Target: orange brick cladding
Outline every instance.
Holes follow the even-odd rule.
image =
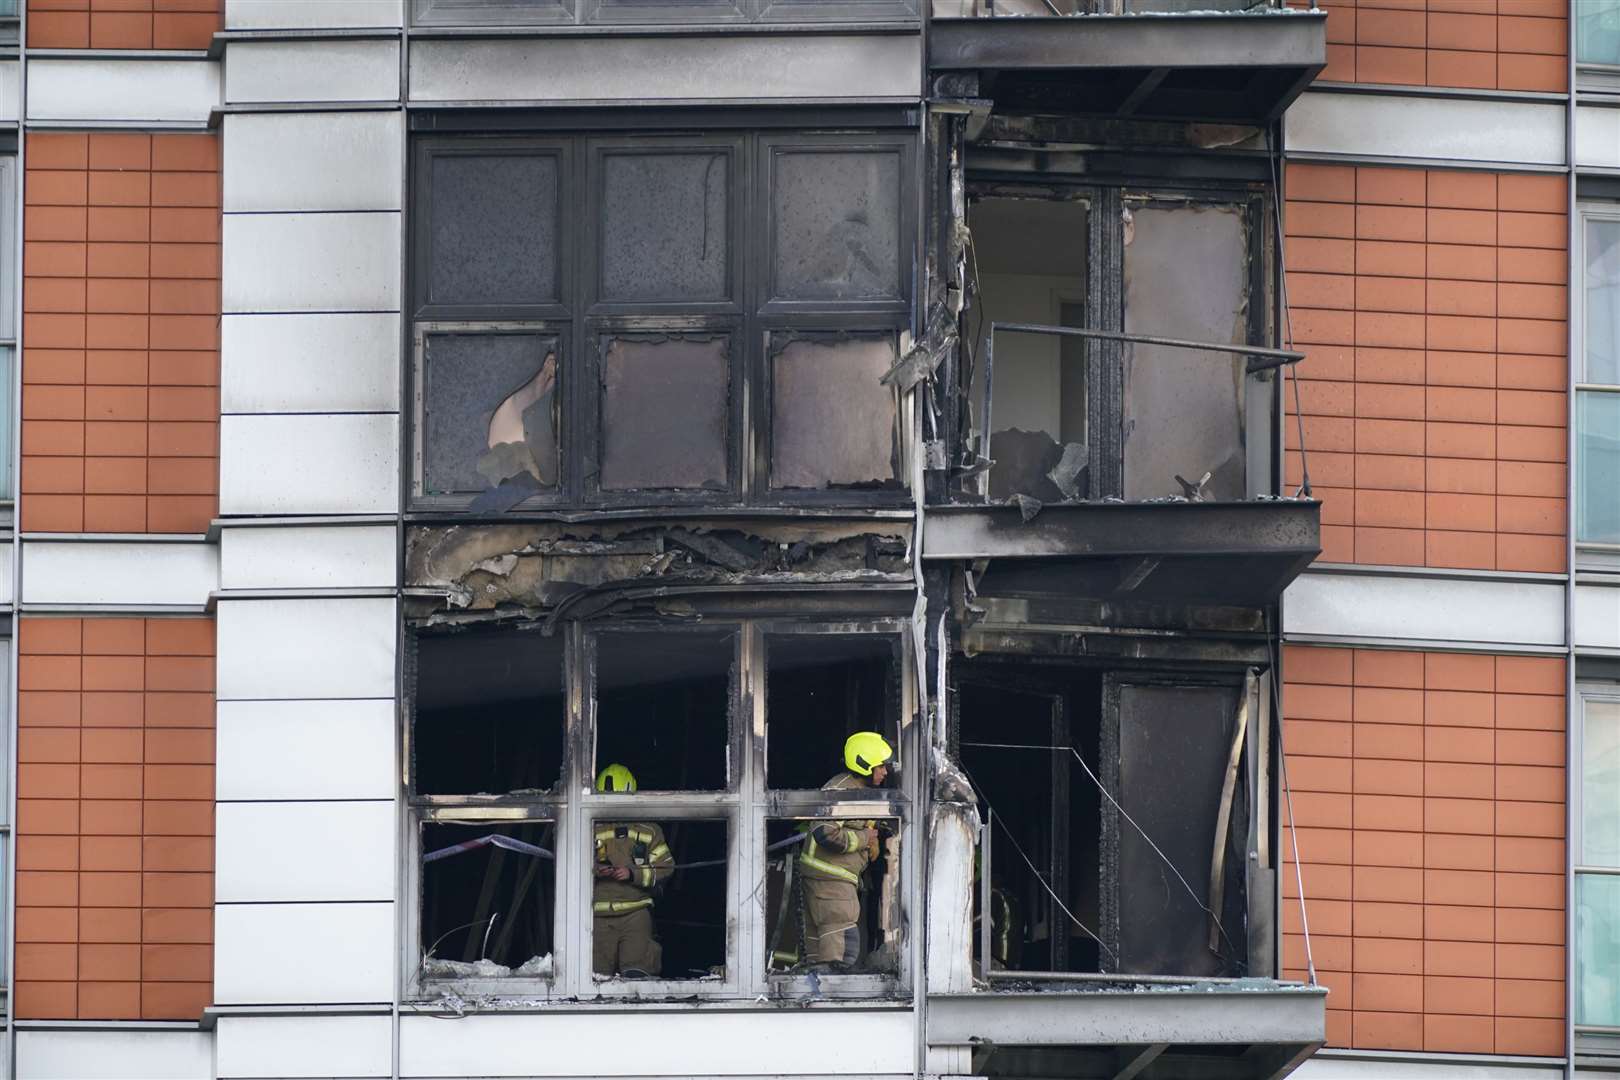
[[[50,134],[27,136],[24,243],[24,334],[21,492],[21,527],[25,532],[205,532],[217,509],[218,467],[220,252],[218,141],[214,135]]]
[[[1301,403],[1313,490],[1322,500],[1322,561],[1559,573],[1565,566],[1567,306],[1567,182],[1560,176],[1295,164],[1287,168],[1287,280],[1293,336],[1308,358],[1299,366]],[[1291,421],[1287,428],[1289,482],[1299,483],[1298,432]]]
[[[1321,981],[1328,986],[1328,1042],[1350,1048],[1550,1056],[1562,1054],[1564,1037],[1565,809],[1564,660],[1552,658],[1290,647],[1285,651],[1285,738],[1314,960]],[[1289,835],[1284,829],[1284,967],[1290,978],[1305,976],[1305,952]]]
[[[196,1020],[211,1000],[214,782],[214,625],[211,619],[24,618],[20,627],[15,1013],[22,1019],[96,1019]]]
[[[1570,0],[1319,0],[1327,14],[1328,65],[1318,78],[1325,81],[1562,93],[1567,87],[1567,22]]]
[[[28,0],[28,45],[34,48],[108,49],[208,49],[214,33],[221,28],[221,0]]]

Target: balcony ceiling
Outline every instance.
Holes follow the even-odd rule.
[[[1257,979],[1108,989],[1051,985],[1042,990],[933,995],[928,997],[927,1038],[932,1047],[965,1046],[973,1048],[974,1073],[985,1076],[1085,1080],[1126,1077],[1142,1080],[1272,1080],[1287,1075],[1325,1039],[1325,989]]]
[[[1277,118],[1326,64],[1325,12],[1282,10],[1259,13],[1208,13],[1165,15],[1099,15],[1028,17],[935,18],[929,26],[929,64],[934,72],[975,72],[998,109],[1131,116],[1150,119],[1260,124]]]
[[[1048,505],[1027,523],[1013,506],[937,506],[928,508],[923,545],[924,559],[993,560],[986,587],[995,594],[1034,596],[1050,592],[1114,602],[1155,603],[1163,602],[1259,606],[1271,603],[1320,551],[1320,503],[1291,499],[1217,503],[1164,502],[1140,503],[1110,502]]]

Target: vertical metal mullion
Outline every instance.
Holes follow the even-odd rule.
[[[568,698],[565,717],[564,758],[561,774],[564,795],[557,815],[556,844],[554,939],[560,947],[554,961],[554,980],[566,996],[581,998],[590,988],[589,939],[590,883],[580,867],[586,826],[581,795],[593,727],[588,689],[594,659],[582,623],[575,621],[567,623],[564,662]]]
[[[1055,749],[1048,752],[1051,784],[1050,885],[1058,897],[1070,897],[1069,874],[1070,772],[1068,756]],[[1055,748],[1070,746],[1070,723],[1066,695],[1060,694],[1053,697],[1052,702],[1050,745]],[[1056,933],[1059,922],[1054,909],[1050,935],[1052,971],[1068,971],[1068,950],[1070,931],[1065,921],[1063,934]]]
[[[1092,467],[1090,498],[1123,496],[1125,430],[1124,377],[1128,345],[1093,340],[1087,342],[1088,369],[1095,373],[1087,405]],[[1088,272],[1087,287],[1091,327],[1119,332],[1124,329],[1123,288],[1123,199],[1118,188],[1096,189],[1088,219]]]
[[[739,632],[738,698],[742,737],[737,789],[735,874],[731,896],[736,910],[737,984],[745,996],[755,996],[767,990],[769,979],[764,948],[769,936],[765,896],[769,891],[761,884],[767,871],[764,784],[767,718],[765,714],[763,627],[754,621],[743,622]]]

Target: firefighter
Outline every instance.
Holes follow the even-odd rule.
[[[662,948],[655,936],[651,911],[657,893],[673,871],[674,859],[658,824],[598,822],[595,830],[593,900],[593,970],[599,975],[619,974],[630,977],[650,977],[660,975]],[[637,783],[629,768],[617,763],[603,767],[594,784],[598,793],[635,792]]]
[[[855,969],[861,958],[860,935],[862,874],[879,854],[879,831],[874,822],[845,819],[827,819],[814,824],[807,832],[798,860],[803,958],[813,972],[846,972]],[[822,790],[834,791],[883,786],[894,750],[879,733],[867,731],[850,735],[844,746],[845,770],[823,785]]]

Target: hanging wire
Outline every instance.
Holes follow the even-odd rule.
[[[1314,986],[1318,981],[1311,944],[1306,901],[1290,785],[1287,776],[1287,756],[1284,737],[1284,727],[1280,683],[1280,660],[1274,634],[1268,634],[1268,650],[1271,661],[1271,691],[1278,743],[1279,774],[1289,819],[1288,823],[1291,841],[1309,984]],[[1272,622],[1268,613],[1267,622]]]
[[[1272,131],[1268,127],[1267,136],[1268,161],[1273,187],[1272,208],[1279,273],[1279,299],[1282,313],[1285,348],[1292,351],[1294,347],[1291,320],[1291,313],[1288,302],[1285,242],[1281,201],[1281,177],[1278,152]],[[1296,494],[1311,497],[1312,493],[1299,384],[1298,364],[1289,365],[1289,376],[1292,386],[1301,464],[1301,485]]]
[[[1118,955],[1093,931],[1073,914],[1065,903],[1047,883],[1041,873],[1020,845],[1003,820],[1001,815],[994,812],[994,808],[970,773],[964,767],[963,771],[979,798],[991,809],[992,817],[1002,828],[1003,833],[1030,871],[1035,880],[1070,920],[1094,941],[1117,963]]]
[[[1237,947],[1225,930],[1218,915],[1203,901],[1174,864],[1152,838],[1118,802],[1095,775],[1074,746],[961,742],[962,747],[1006,749],[1024,749],[1050,751],[1066,751],[1072,754],[1099,791],[1141,836],[1181,883],[1195,904],[1212,919],[1221,937],[1236,955]]]

